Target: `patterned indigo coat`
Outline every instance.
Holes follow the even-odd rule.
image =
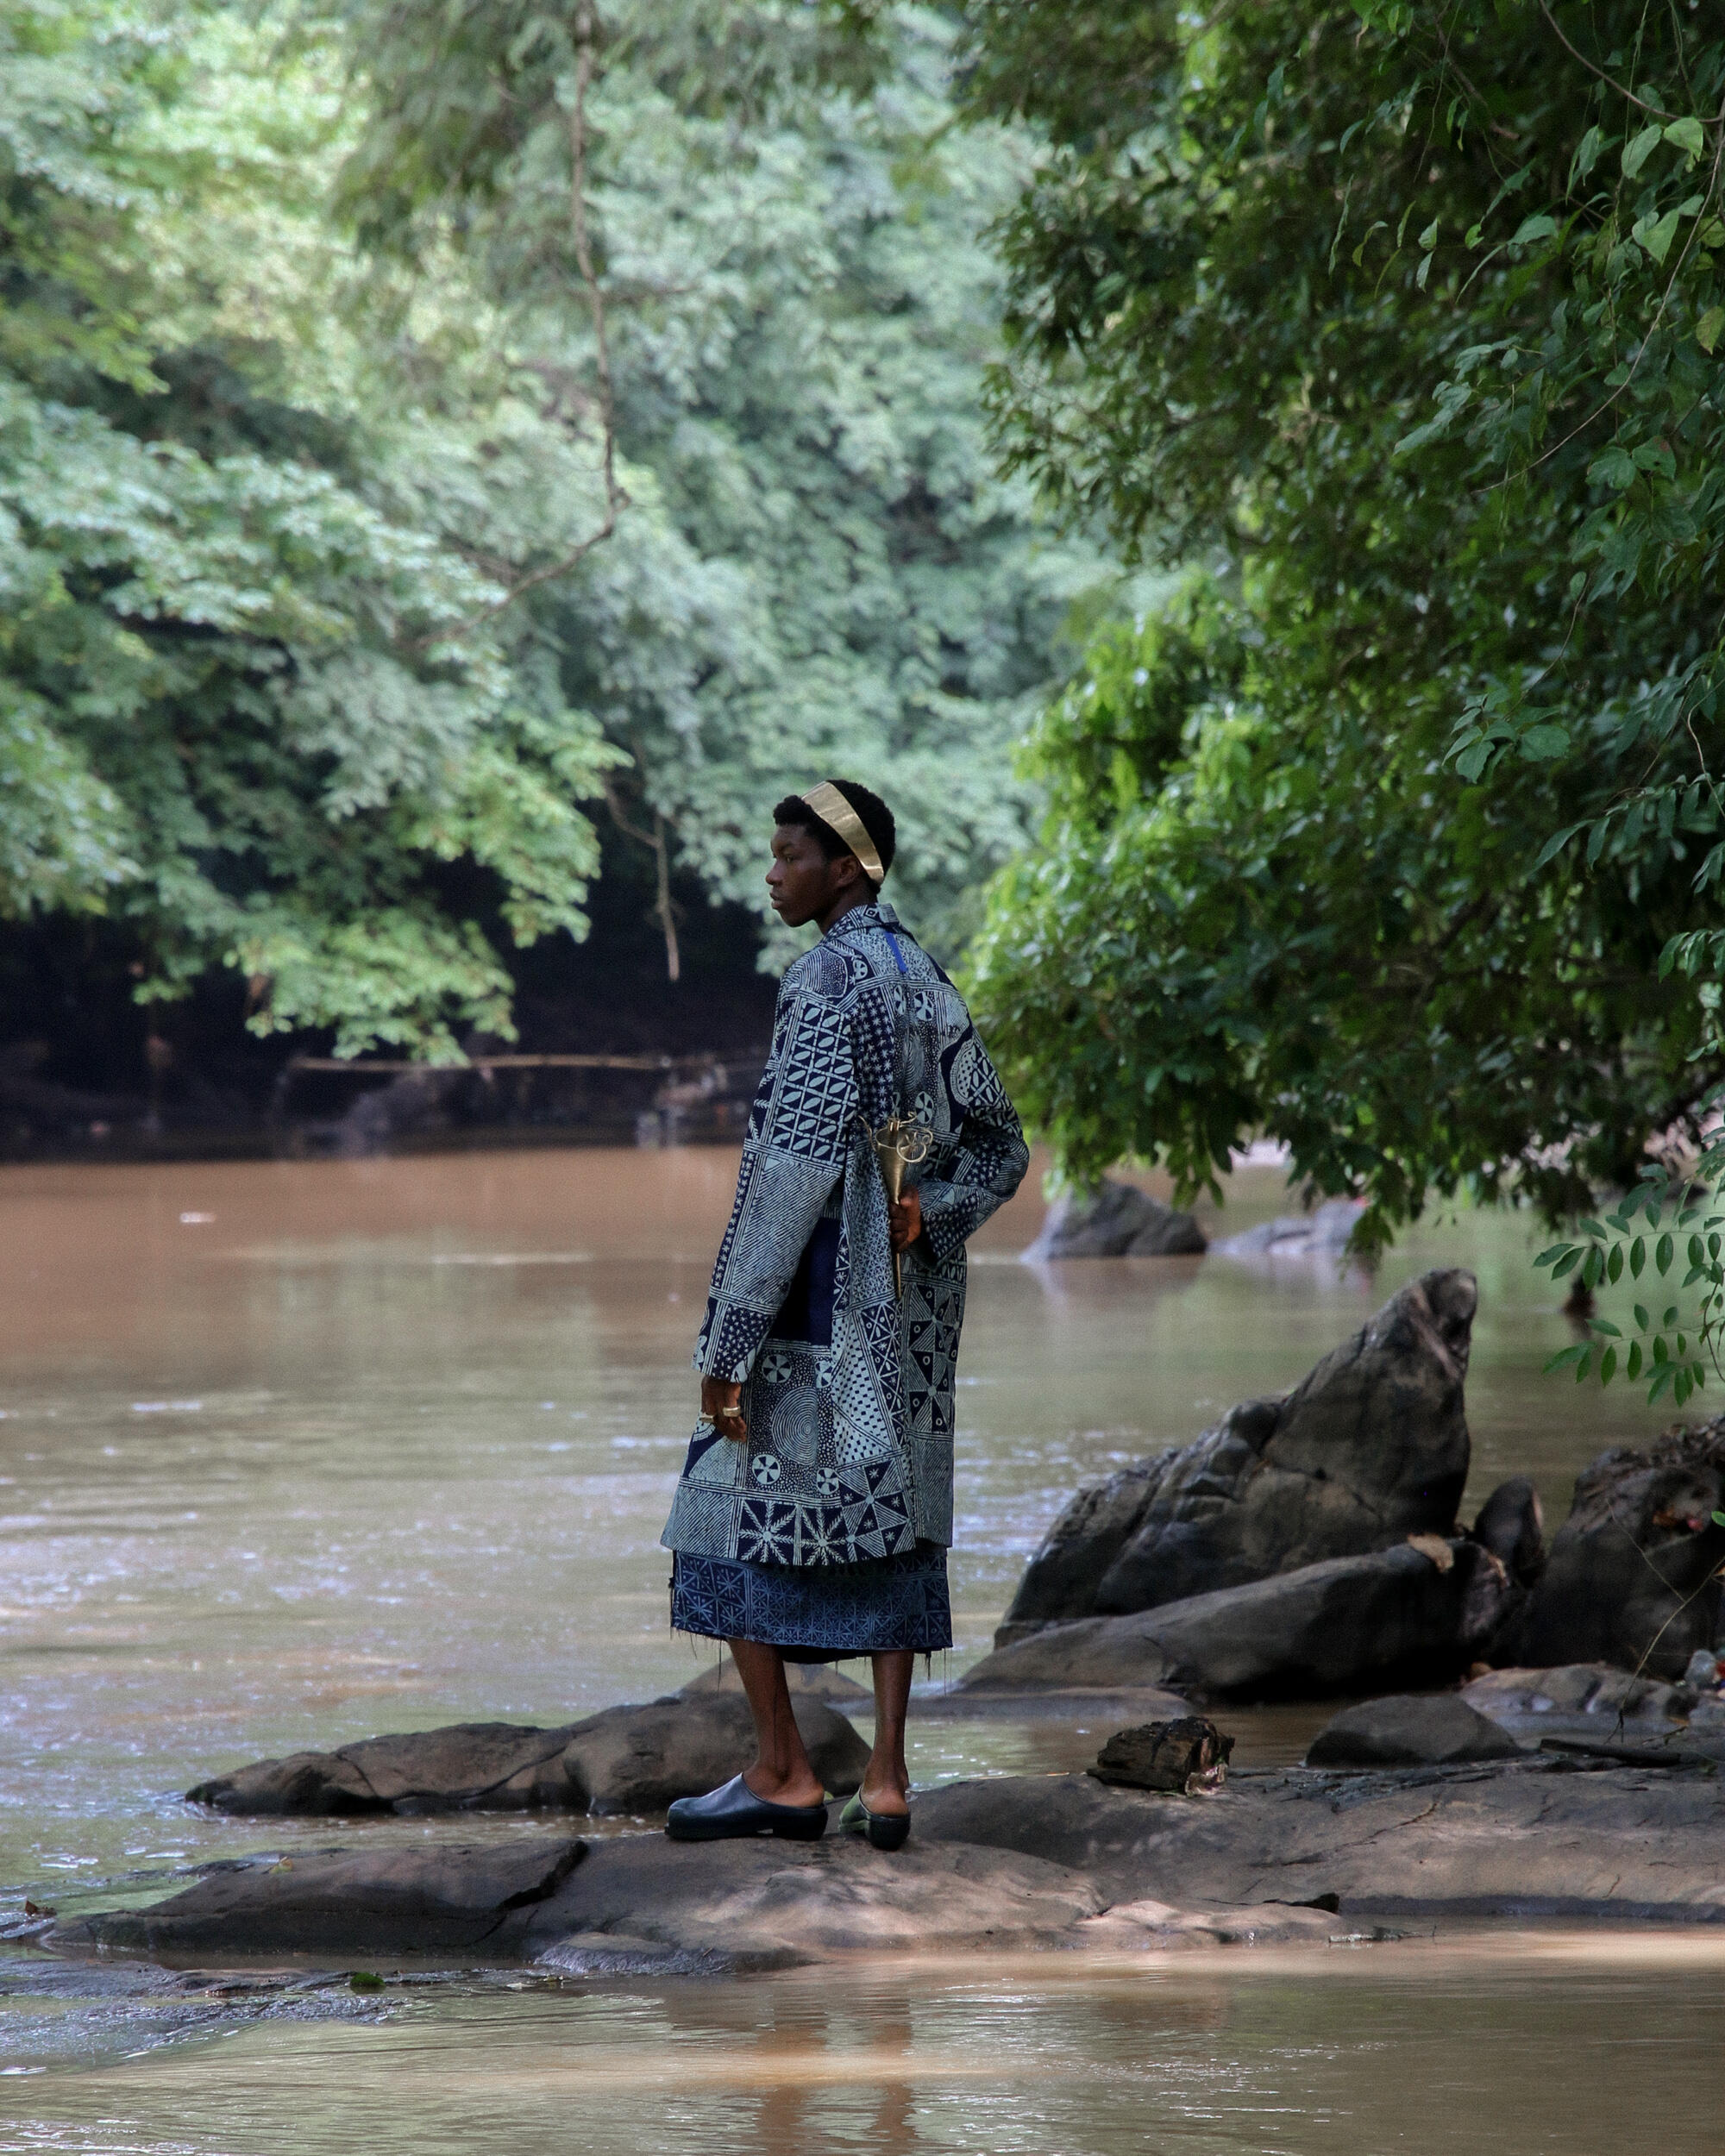
[[[955,1363],[966,1295],[965,1238],[1017,1188],[1029,1162],[1019,1121],[957,990],[881,901],[851,909],[784,975],[771,1049],[750,1114],[732,1214],[719,1251],[694,1362],[701,1372],[742,1382],[747,1444],[724,1439],[705,1425],[693,1436],[662,1541],[692,1554],[802,1566],[846,1564],[908,1551],[918,1539],[951,1543]],[[904,1257],[902,1304],[894,1298],[885,1188],[867,1131],[898,1112],[932,1128],[929,1157],[906,1177],[919,1192],[925,1236]]]

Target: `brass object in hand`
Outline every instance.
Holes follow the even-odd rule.
[[[895,1114],[875,1129],[862,1123],[875,1151],[890,1206],[901,1202],[906,1169],[926,1160],[933,1143],[933,1132],[927,1126]],[[892,1255],[895,1295],[902,1297],[902,1274],[901,1254],[894,1249]]]

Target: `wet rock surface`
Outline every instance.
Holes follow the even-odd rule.
[[[1037,1238],[1021,1254],[1026,1263],[1091,1257],[1201,1255],[1208,1245],[1191,1213],[1171,1208],[1132,1186],[1105,1179],[1097,1192],[1062,1194],[1051,1206]]]
[[[1665,1680],[1680,1677],[1695,1651],[1716,1642],[1721,1624],[1721,1585],[1710,1576],[1725,1559],[1725,1531],[1712,1525],[1712,1512],[1725,1507],[1725,1418],[1673,1433],[1645,1451],[1617,1447],[1601,1454],[1577,1479],[1571,1513],[1552,1541],[1547,1562],[1523,1612],[1490,1656],[1493,1662],[1534,1666],[1603,1660],[1633,1670],[1646,1658],[1648,1673]]]
[[[1704,1755],[1725,1760],[1725,1695],[1634,1676],[1605,1663],[1585,1663],[1546,1669],[1506,1669],[1478,1677],[1464,1687],[1459,1697],[1527,1747],[1551,1739],[1576,1745]]]
[[[1240,1909],[1267,1902],[1308,1906],[1331,1897],[1341,1915],[1547,1917],[1623,1922],[1725,1921],[1725,1786],[1702,1769],[1664,1774],[1620,1768],[1581,1771],[1555,1759],[1332,1774],[1302,1769],[1233,1775],[1225,1790],[1193,1799],[1104,1787],[1086,1775],[954,1783],[920,1800],[916,1813],[921,1836],[1030,1852],[1084,1874],[1114,1903],[1150,1898],[1182,1908]]]
[[[1003,1639],[1031,1623],[1133,1613],[1338,1557],[1377,1551],[1414,1532],[1450,1533],[1471,1456],[1463,1395],[1477,1288],[1470,1272],[1440,1269],[1403,1288],[1352,1338],[1333,1350],[1286,1398],[1243,1402],[1189,1445],[1144,1460],[1076,1495],[1030,1564],[1007,1615]]]
[[[197,1955],[344,1954],[474,1954],[499,1949],[511,1914],[549,1896],[581,1861],[586,1846],[578,1840],[530,1834],[514,1841],[475,1845],[451,1844],[420,1850],[336,1850],[210,1867],[195,1885],[151,1908],[81,1918],[56,1926],[48,1940],[61,1951],[96,1946],[126,1949],[180,1960]]]
[[[1166,1685],[1202,1698],[1265,1699],[1314,1698],[1384,1684],[1446,1683],[1467,1669],[1481,1640],[1495,1635],[1515,1590],[1498,1560],[1471,1540],[1423,1538],[1368,1555],[1333,1560],[1124,1617],[1099,1617],[1038,1629],[985,1658],[954,1689],[961,1698],[996,1691]]]
[[[605,1816],[662,1812],[677,1796],[699,1794],[731,1777],[755,1758],[753,1725],[743,1695],[714,1689],[607,1709],[573,1725],[554,1728],[505,1724],[469,1724],[367,1739],[329,1753],[304,1752],[256,1762],[193,1787],[187,1799],[237,1816],[356,1816],[386,1813],[410,1815],[463,1810],[562,1810]],[[869,1749],[850,1723],[812,1690],[798,1690],[793,1708],[815,1769],[835,1794],[847,1795],[858,1785]]]
[[[430,1732],[383,1735],[326,1752],[307,1752],[255,1762],[196,1785],[186,1793],[188,1800],[233,1814],[333,1816],[477,1808],[515,1809],[570,1804],[560,1762],[571,1730],[498,1723],[455,1725]]]
[[[1344,1708],[1319,1734],[1305,1755],[1308,1767],[1386,1767],[1458,1763],[1520,1756],[1523,1749],[1507,1731],[1457,1695],[1390,1695]]]
[[[156,1906],[60,1922],[43,1942],[64,1956],[117,1951],[231,1966],[279,1955],[350,1956],[369,1969],[383,1959],[458,1955],[489,1965],[530,1964],[579,1973],[715,1972],[857,1954],[1054,1946],[1110,1949],[1265,1938],[1326,1937],[1364,1918],[1549,1917],[1622,1923],[1725,1921],[1725,1783],[1705,1771],[1580,1770],[1571,1762],[1539,1757],[1506,1763],[1353,1772],[1298,1770],[1235,1775],[1225,1789],[1191,1797],[1106,1786],[1086,1774],[961,1782],[916,1799],[912,1843],[892,1855],[837,1834],[814,1846],[759,1840],[677,1846],[652,1833],[580,1843],[529,1828],[505,1842],[380,1851],[340,1849],[214,1868]]]

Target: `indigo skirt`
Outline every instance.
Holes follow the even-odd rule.
[[[945,1547],[921,1540],[910,1553],[844,1566],[787,1566],[674,1553],[671,1621],[674,1630],[722,1639],[738,1639],[777,1646],[790,1662],[822,1662],[897,1650],[929,1652],[952,1645]]]

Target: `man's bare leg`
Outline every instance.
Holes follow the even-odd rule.
[[[869,1812],[883,1817],[906,1814],[909,1781],[905,1758],[905,1727],[915,1655],[907,1650],[875,1653],[872,1658],[876,1713],[874,1748],[861,1785],[863,1802]]]
[[[776,1647],[735,1639],[728,1643],[754,1718],[757,1743],[757,1763],[744,1772],[743,1780],[753,1795],[767,1802],[800,1807],[820,1803],[825,1793],[809,1761],[792,1711],[782,1658]]]

